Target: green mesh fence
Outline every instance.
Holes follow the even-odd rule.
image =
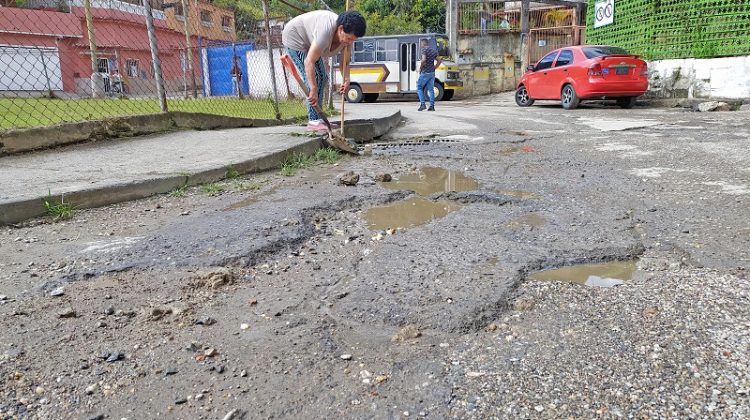
[[[750,55],[750,0],[615,0],[614,24],[594,29],[595,4],[597,0],[589,0],[587,31],[587,43],[613,45],[619,46],[650,59],[687,58],[708,58],[725,56]]]

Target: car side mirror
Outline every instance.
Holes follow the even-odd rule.
[[[535,71],[535,67],[534,65],[530,65],[527,67],[527,71],[531,71],[531,72]]]

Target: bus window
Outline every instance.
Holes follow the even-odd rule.
[[[369,39],[358,41],[354,42],[354,51],[353,58],[354,62],[371,62],[375,61],[375,40]]]
[[[398,61],[398,39],[377,39],[376,56],[376,61]]]
[[[450,54],[448,46],[448,39],[443,37],[437,37],[436,39],[437,43],[437,47],[438,55],[441,57],[448,57],[451,55]]]

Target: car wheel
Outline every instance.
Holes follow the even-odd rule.
[[[350,85],[347,91],[346,96],[347,101],[351,103],[358,103],[362,101],[364,96],[361,89],[358,85]]]
[[[446,101],[450,101],[453,97],[454,96],[455,90],[451,89],[447,90],[444,90],[443,96],[442,100]]]
[[[434,97],[435,101],[439,101],[443,99],[444,94],[444,90],[443,85],[436,82],[434,85]],[[428,90],[427,92],[426,86],[423,92],[426,99],[429,99]]]
[[[624,97],[622,98],[618,98],[616,101],[617,105],[624,109],[632,109],[636,102],[636,97]]]
[[[532,105],[535,101],[529,97],[526,87],[522,85],[516,90],[515,97],[516,104],[521,107],[527,107]]]
[[[580,100],[577,95],[572,85],[566,84],[562,90],[561,96],[561,100],[563,108],[569,110],[577,108],[580,103]]]
[[[364,96],[364,101],[370,103],[372,103],[376,102],[379,96],[379,93],[365,93]]]

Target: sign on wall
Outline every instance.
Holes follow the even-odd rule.
[[[594,28],[608,25],[614,23],[614,4],[615,0],[604,0],[600,1],[596,1],[594,11]]]

